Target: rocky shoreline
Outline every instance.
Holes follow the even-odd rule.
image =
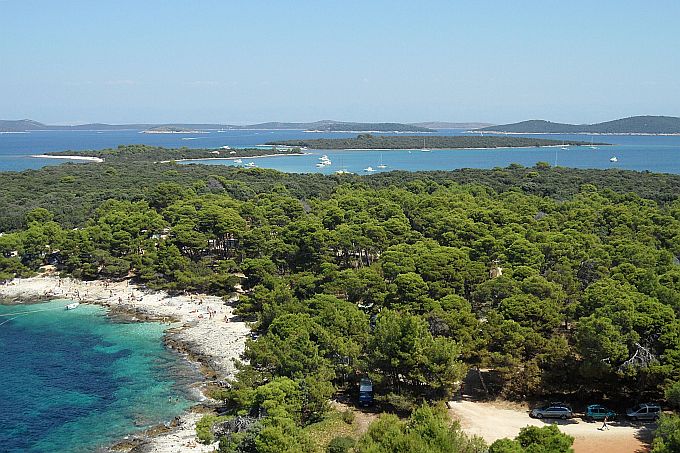
[[[171,295],[165,292],[153,291],[126,281],[118,282],[96,281],[89,282],[54,276],[40,276],[29,278],[11,280],[0,287],[0,298],[14,304],[34,303],[52,299],[67,299],[104,306],[111,317],[124,322],[156,321],[170,324],[163,337],[166,346],[180,352],[190,361],[199,365],[202,372],[208,381],[223,381],[232,377],[236,371],[234,361],[242,355],[250,329],[245,323],[235,318],[231,304],[236,301],[235,297],[226,302],[217,296],[199,295]],[[201,392],[204,400],[171,423],[151,428],[145,431],[128,436],[111,447],[111,451],[142,453],[211,452],[216,450],[217,445],[203,445],[196,442],[195,427],[203,412],[210,411],[211,401]]]

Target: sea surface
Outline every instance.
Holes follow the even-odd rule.
[[[378,171],[403,170],[411,171],[430,170],[449,170],[461,168],[484,168],[505,167],[512,163],[531,166],[540,161],[567,167],[582,168],[612,168],[680,174],[680,136],[639,136],[617,135],[610,136],[568,135],[526,135],[534,137],[561,140],[579,140],[611,143],[613,146],[597,146],[595,150],[588,146],[560,148],[495,149],[412,151],[311,151],[307,156],[292,156],[244,160],[243,164],[253,161],[258,167],[269,168],[287,172],[312,172],[331,173],[341,170],[364,174],[369,166]],[[244,130],[212,131],[202,134],[144,134],[137,130],[119,131],[43,131],[15,134],[0,134],[0,171],[17,171],[64,163],[59,160],[34,158],[29,156],[46,152],[110,148],[125,144],[147,144],[167,147],[216,148],[223,146],[250,147],[270,141],[306,138],[339,138],[354,137],[356,133],[322,133],[297,130]],[[433,134],[421,134],[425,139],[429,135],[470,135],[463,130],[441,130]],[[326,153],[333,163],[329,166],[318,168],[319,157]],[[218,160],[201,162],[217,165],[234,165],[233,161]],[[378,169],[381,159],[386,168]],[[619,162],[609,162],[615,156]]]
[[[0,452],[96,452],[127,435],[171,420],[195,403],[198,393],[190,386],[201,379],[197,370],[179,356],[164,347],[162,337],[166,325],[151,322],[137,323],[113,322],[99,306],[81,304],[77,309],[67,311],[62,307],[71,301],[59,300],[44,303],[18,306],[0,305]]]

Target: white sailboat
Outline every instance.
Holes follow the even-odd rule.
[[[383,156],[381,152],[380,155],[380,163],[377,167],[377,168],[382,169],[388,168],[387,167],[383,162]]]
[[[564,140],[563,140],[561,148],[563,150],[568,150],[568,146],[566,145],[565,144]]]
[[[592,135],[591,138],[591,143],[589,147],[591,149],[598,149],[598,147],[594,145],[594,139]]]
[[[431,150],[432,149],[426,148],[425,143],[425,138],[423,138],[423,146],[421,150],[423,152],[430,152]]]

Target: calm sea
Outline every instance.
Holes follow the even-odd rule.
[[[189,386],[201,377],[188,363],[164,347],[162,337],[165,326],[159,323],[115,323],[106,316],[103,308],[92,305],[81,305],[75,310],[66,311],[63,307],[69,301],[53,301],[40,304],[21,306],[0,306],[0,439],[0,451],[8,452],[93,452],[129,434],[171,420],[193,404],[197,395]]]
[[[593,149],[589,147],[569,147],[565,150],[555,148],[464,150],[437,150],[427,153],[416,151],[315,151],[306,156],[253,159],[257,166],[289,172],[313,172],[332,173],[341,169],[366,175],[365,169],[370,166],[377,171],[402,170],[448,170],[460,168],[483,168],[504,167],[512,163],[531,166],[540,161],[567,167],[584,168],[615,168],[680,174],[680,136],[594,136],[594,140],[614,144]],[[51,151],[97,149],[113,147],[123,144],[145,144],[169,147],[216,148],[223,146],[242,147],[258,145],[269,141],[302,138],[339,138],[356,136],[350,133],[312,133],[299,130],[276,131],[254,130],[211,131],[205,134],[142,134],[134,130],[121,131],[50,131],[19,134],[0,134],[0,171],[21,170],[59,164],[59,161],[31,158],[31,155]],[[539,138],[590,141],[591,137],[582,135],[534,135]],[[333,163],[329,166],[318,169],[315,165],[322,154],[327,154]],[[460,130],[441,130],[436,135],[461,135],[466,133]],[[206,162],[219,165],[234,164],[227,161]],[[386,169],[378,169],[381,160]],[[609,162],[615,156],[619,162]]]

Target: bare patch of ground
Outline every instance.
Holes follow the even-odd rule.
[[[576,418],[568,420],[539,420],[529,417],[527,407],[505,402],[493,403],[462,400],[449,402],[450,416],[460,422],[462,428],[466,433],[480,436],[489,444],[500,438],[513,438],[517,436],[521,428],[528,426],[544,426],[550,423],[556,423],[561,431],[574,437],[575,441],[573,446],[575,453],[633,453],[649,451],[649,443],[653,431],[656,427],[656,423],[631,423],[626,421],[610,422],[610,430],[600,430],[602,422],[587,422]]]

